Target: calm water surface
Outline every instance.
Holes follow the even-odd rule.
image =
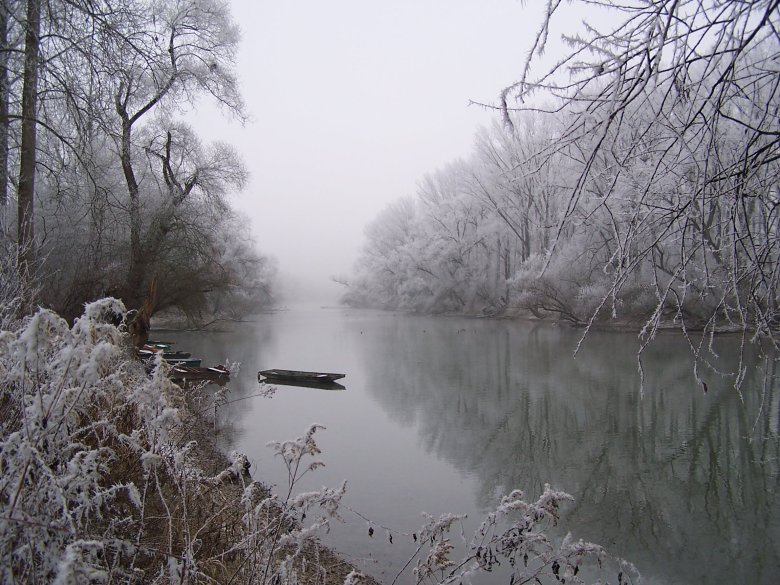
[[[472,525],[513,487],[535,498],[547,483],[572,494],[576,501],[566,509],[561,525],[578,537],[605,545],[610,552],[633,561],[646,584],[780,583],[780,393],[765,377],[766,368],[754,370],[745,383],[742,400],[731,385],[706,369],[700,370],[709,392],[695,382],[686,343],[677,335],[662,335],[644,356],[645,387],[640,395],[636,361],[637,337],[626,333],[593,333],[575,359],[572,355],[580,332],[550,324],[405,315],[370,311],[302,308],[260,316],[256,322],[234,325],[230,331],[202,333],[157,333],[210,362],[241,361],[241,372],[231,380],[230,403],[219,411],[222,445],[245,452],[252,459],[255,478],[284,487],[285,471],[266,444],[269,440],[299,437],[312,422],[328,427],[317,435],[327,466],[309,477],[301,489],[338,485],[348,479],[347,505],[373,522],[375,534],[369,539],[367,522],[347,509],[327,540],[365,570],[390,583],[413,549],[410,535],[423,523],[421,513],[467,513]],[[344,372],[346,391],[332,391],[279,386],[273,398],[251,397],[258,392],[257,370],[279,368]],[[733,339],[718,340],[723,367],[733,366],[737,352]],[[382,526],[396,531],[391,545]],[[398,582],[413,582],[407,573]]]

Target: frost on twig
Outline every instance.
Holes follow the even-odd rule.
[[[233,451],[229,455],[231,463],[228,467],[213,477],[204,479],[204,482],[214,485],[219,485],[223,483],[237,482],[250,479],[249,471],[250,467],[250,463],[246,455]]]

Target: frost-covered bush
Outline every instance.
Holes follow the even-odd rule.
[[[652,284],[652,275],[638,269],[630,273],[619,272],[608,258],[597,259],[600,252],[596,250],[585,233],[560,246],[558,252],[549,259],[542,255],[532,255],[507,282],[510,288],[509,303],[511,308],[529,311],[539,318],[552,317],[580,327],[590,323],[616,320],[625,323],[636,322],[641,324],[659,303]]]
[[[3,228],[3,218],[0,217],[0,330],[10,327],[14,320],[18,318],[24,295],[16,264],[17,250],[16,242]]]
[[[496,509],[488,514],[468,541],[461,528],[458,538],[452,536],[453,529],[461,525],[462,516],[445,514],[437,518],[428,515],[428,521],[413,537],[418,546],[412,561],[416,558],[413,574],[417,583],[480,583],[480,575],[486,572],[502,572],[509,584],[534,583],[556,583],[584,584],[614,573],[620,585],[638,582],[640,576],[634,566],[623,560],[609,557],[604,548],[599,545],[575,539],[569,533],[562,539],[553,538],[551,528],[558,523],[561,505],[574,499],[567,493],[551,489],[548,484],[536,501],[526,501],[523,491],[515,490],[502,498]],[[464,549],[462,556],[456,556],[456,551]]]
[[[0,378],[2,382],[2,419],[0,423],[0,502],[3,519],[0,523],[0,569],[3,582],[45,582],[72,583],[107,579],[109,575],[130,577],[135,563],[126,561],[139,553],[137,539],[132,536],[144,506],[140,483],[121,480],[132,473],[116,473],[119,468],[142,470],[162,458],[176,415],[172,397],[173,386],[158,366],[149,377],[139,363],[133,359],[121,332],[111,322],[126,311],[118,300],[106,299],[86,306],[83,316],[71,327],[60,316],[42,309],[14,330],[0,332]]]
[[[539,318],[553,317],[577,325],[585,324],[597,309],[601,301],[608,293],[608,287],[605,283],[606,278],[595,270],[585,265],[580,258],[575,257],[567,258],[562,254],[552,260],[547,268],[542,272],[546,259],[540,255],[532,256],[509,281],[510,291],[510,306],[517,309],[527,310]]]
[[[339,519],[339,507],[346,490],[346,481],[338,488],[323,487],[315,491],[296,493],[296,487],[304,476],[325,464],[314,457],[321,453],[313,435],[324,426],[313,424],[298,439],[272,442],[268,444],[282,461],[288,473],[288,481],[282,494],[272,494],[255,482],[246,487],[242,495],[244,532],[247,536],[242,545],[250,560],[246,574],[251,583],[338,583],[350,577],[349,567],[338,561],[339,571],[335,571],[331,562],[325,562],[325,558],[334,556],[318,544],[316,537],[327,529],[331,519]]]
[[[134,356],[126,334],[114,325],[126,312],[118,300],[106,299],[90,304],[72,326],[51,311],[40,310],[16,328],[0,332],[0,583],[180,583],[247,582],[261,574],[264,582],[294,582],[295,565],[289,551],[294,540],[302,546],[313,528],[298,530],[278,504],[263,494],[265,520],[282,519],[281,523],[259,522],[251,507],[241,507],[241,483],[247,482],[245,457],[235,454],[225,470],[210,477],[195,462],[208,447],[190,440],[199,422],[187,408],[182,390],[168,379],[166,363],[159,359],[148,372]],[[297,515],[338,496],[329,492],[318,499],[312,494],[289,500]],[[253,482],[244,495],[244,502],[256,502],[263,489]]]
[[[393,538],[412,538],[417,547],[392,582],[441,584],[482,582],[485,573],[500,573],[513,585],[524,583],[568,583],[573,584],[600,583],[602,578],[616,577],[618,585],[639,583],[639,573],[631,563],[609,556],[603,547],[566,535],[560,538],[554,528],[559,523],[562,506],[573,500],[572,496],[547,486],[535,501],[529,501],[519,489],[501,498],[495,510],[486,515],[475,532],[468,539],[462,528],[463,516],[449,513],[436,517],[425,514],[426,523],[413,533],[400,533],[386,527],[388,547],[393,545]],[[346,482],[336,489],[324,487],[312,492],[294,493],[301,478],[323,466],[314,434],[325,427],[314,423],[296,440],[274,441],[268,444],[283,462],[288,474],[286,493],[274,496],[254,483],[247,486],[242,497],[246,534],[252,535],[244,544],[248,550],[269,552],[262,563],[255,559],[252,582],[267,583],[306,582],[335,583],[324,563],[312,563],[312,538],[327,529],[331,521],[342,521],[341,514],[349,512],[368,522],[368,536],[376,532],[370,519],[342,503],[346,490]],[[342,577],[344,585],[374,582],[368,576],[354,570]]]
[[[40,310],[16,327],[0,333],[0,583],[276,583],[341,582],[350,571],[342,562],[336,572],[317,561],[328,555],[312,538],[336,511],[345,487],[293,495],[298,478],[322,464],[303,460],[319,452],[313,438],[316,424],[300,440],[281,442],[275,447],[291,474],[287,496],[279,498],[248,477],[246,456],[233,452],[226,462],[202,431],[209,426],[197,416],[187,395],[168,379],[167,365],[159,358],[148,370],[136,357],[125,332],[114,325],[126,314],[124,305],[113,298],[90,303],[72,326],[52,311]],[[216,465],[225,468],[212,476],[205,472]],[[199,444],[192,438],[202,436],[206,439]]]

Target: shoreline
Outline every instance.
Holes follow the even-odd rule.
[[[545,324],[553,326],[565,326],[574,330],[589,331],[633,333],[639,335],[649,319],[624,319],[596,321],[589,325],[586,321],[579,323],[574,323],[568,320],[551,316],[547,318],[539,318],[528,312],[522,312],[515,310],[486,314],[462,312],[441,312],[406,310],[406,309],[343,305],[339,308],[362,311],[379,311],[401,315],[438,317],[447,318],[458,318],[493,321],[519,321],[534,324]],[[735,326],[718,326],[714,332],[699,323],[692,325],[686,324],[684,331],[678,323],[667,321],[658,324],[654,334],[678,333],[714,334],[715,336],[754,335],[753,331]]]
[[[267,498],[273,498],[270,488],[259,477],[254,477],[247,463],[236,466],[236,461],[218,445],[212,421],[201,413],[213,412],[213,399],[208,388],[211,384],[205,383],[183,390],[186,398],[185,404],[181,408],[181,428],[176,441],[183,444],[196,440],[197,446],[192,452],[192,464],[208,478],[224,477],[212,492],[213,505],[218,501],[229,501],[238,510],[244,506],[243,500],[246,489],[253,485]],[[300,584],[339,585],[343,584],[350,573],[359,573],[359,583],[366,585],[381,585],[375,578],[362,572],[344,558],[340,552],[324,545],[315,537],[309,537],[307,545],[303,551],[304,567],[298,577]],[[203,400],[211,405],[211,408],[194,408],[193,400]],[[281,508],[277,502],[274,514],[281,514]],[[301,527],[293,525],[287,525],[288,530]],[[238,472],[237,468],[243,467],[243,472]],[[256,582],[249,579],[248,584]]]

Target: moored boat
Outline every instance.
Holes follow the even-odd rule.
[[[165,341],[157,341],[147,340],[144,346],[151,348],[155,348],[159,350],[170,350],[174,344],[173,342]]]
[[[139,356],[143,359],[147,359],[153,357],[155,354],[162,353],[163,359],[167,360],[176,359],[188,359],[192,357],[190,352],[182,351],[163,351],[149,346],[145,346],[141,349],[137,350]]]
[[[345,386],[336,382],[327,381],[321,382],[306,381],[298,379],[297,380],[267,379],[259,379],[260,382],[267,383],[279,386],[289,386],[320,389],[323,390],[346,390]]]
[[[292,383],[297,382],[330,383],[345,377],[345,374],[290,370],[280,369],[271,369],[258,372],[258,376],[262,376],[266,379],[273,381],[286,382]]]
[[[164,358],[166,362],[174,366],[182,366],[196,368],[201,366],[202,362],[201,358],[194,358],[191,357],[187,358]]]
[[[163,359],[171,365],[180,365],[190,367],[200,367],[202,362],[201,358],[193,358],[190,352],[167,350],[153,345],[151,346],[147,344],[141,349],[137,350],[138,356],[143,360],[148,361],[158,354],[162,354]]]
[[[229,380],[230,372],[226,367],[221,365],[213,367],[192,367],[181,365],[176,365],[170,370],[169,377],[175,381],[210,381],[220,384],[224,384]]]
[[[191,352],[177,350],[177,351],[163,351],[163,357],[165,360],[176,359],[187,359],[192,358]]]

